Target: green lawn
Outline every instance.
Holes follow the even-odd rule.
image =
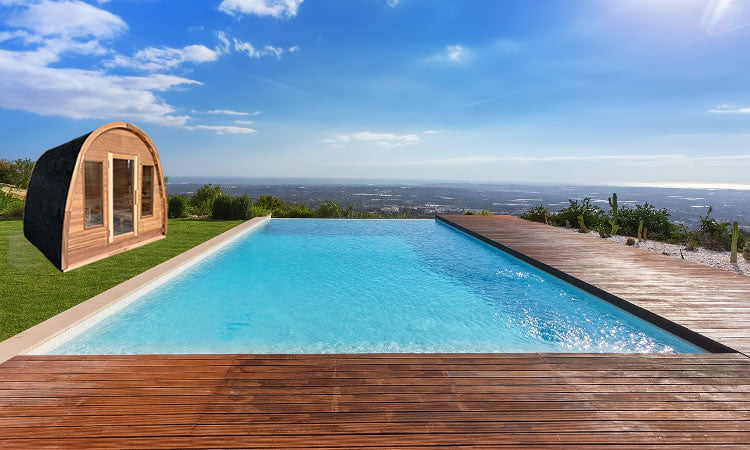
[[[67,273],[61,273],[23,236],[21,220],[0,220],[0,342],[112,287],[241,223],[241,221],[224,221],[181,219],[170,219],[166,238],[139,248],[90,264]]]

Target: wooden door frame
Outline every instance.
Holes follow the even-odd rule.
[[[138,195],[139,191],[138,186],[139,174],[138,176],[139,162],[139,155],[113,152],[108,152],[108,179],[109,183],[108,194],[108,207],[109,231],[109,243],[112,244],[117,239],[125,238],[132,234],[137,237],[138,235],[138,220],[140,203],[138,200]],[[128,160],[133,161],[132,180],[132,187],[133,203],[132,207],[133,231],[114,237],[113,191],[114,187],[113,172],[113,159]]]

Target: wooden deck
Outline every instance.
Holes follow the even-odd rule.
[[[64,356],[17,356],[0,365],[0,448],[56,447],[243,447],[396,448],[482,446],[535,446],[598,447],[671,446],[748,448],[750,444],[750,358],[740,353],[666,355],[536,354],[208,355]],[[443,217],[499,246],[526,253],[535,264],[564,271],[564,277],[619,302],[626,301],[679,331],[689,327],[713,339],[718,347],[750,351],[750,284],[746,278],[509,217]]]
[[[54,446],[78,448],[99,447],[377,447],[549,445],[583,446],[669,444],[750,446],[750,359],[740,354],[663,355],[497,354],[443,355],[393,354],[389,355],[217,355],[195,356],[20,356],[0,365],[0,447],[20,448]]]
[[[750,355],[750,277],[725,271],[604,240],[509,216],[463,216],[439,216],[440,219],[506,250],[516,251],[542,264],[563,272],[560,277],[571,276],[593,288],[595,293],[614,302],[625,300],[654,322],[676,334],[695,332],[729,348]]]

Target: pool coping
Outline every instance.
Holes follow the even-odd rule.
[[[507,253],[516,258],[564,281],[621,309],[711,353],[743,353],[739,351],[666,318],[587,282],[516,250],[499,242],[452,221],[448,218],[437,214],[435,220],[462,232]]]
[[[271,221],[269,216],[252,218],[178,255],[56,315],[5,340],[0,343],[0,364],[17,355],[39,353],[44,351],[47,346],[53,348],[92,325],[125,307],[145,292],[158,286],[219,250],[241,236]]]

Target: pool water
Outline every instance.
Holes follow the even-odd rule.
[[[451,227],[433,220],[362,220],[275,219],[248,234],[55,349],[55,354],[235,353],[465,352],[702,352],[700,348]]]

